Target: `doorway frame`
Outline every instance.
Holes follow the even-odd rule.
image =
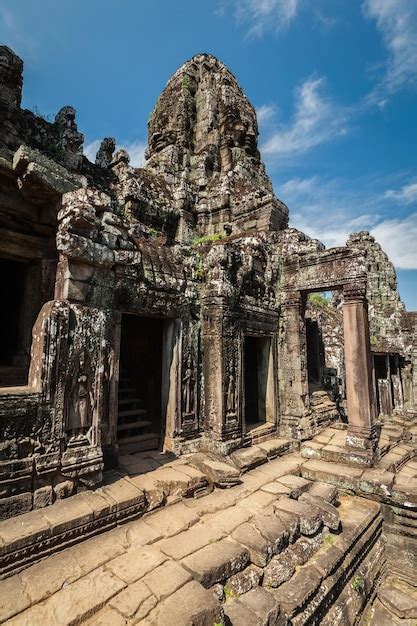
[[[160,450],[171,450],[174,437],[177,430],[180,416],[179,404],[181,396],[181,381],[180,376],[181,354],[182,324],[181,318],[171,317],[153,316],[143,311],[139,312],[128,310],[118,311],[113,337],[115,350],[114,374],[110,386],[109,415],[109,443],[115,450],[118,457],[118,439],[117,434],[118,412],[118,395],[120,375],[121,335],[121,328],[123,316],[130,315],[137,318],[158,319],[162,320],[162,361],[161,384],[161,399]]]
[[[241,340],[241,344],[242,348],[241,353],[241,400],[242,432],[243,436],[259,428],[275,430],[278,425],[278,418],[279,414],[278,407],[277,350],[276,334],[272,333],[265,333],[248,330],[242,331]],[[267,371],[265,393],[265,420],[259,421],[248,426],[246,415],[245,361],[246,360],[245,349],[245,340],[247,336],[256,339],[268,342],[267,357]]]

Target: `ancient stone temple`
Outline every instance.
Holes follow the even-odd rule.
[[[372,236],[364,232],[352,235],[344,247],[328,248],[288,225],[288,208],[276,197],[257,148],[258,129],[255,111],[226,65],[208,54],[197,54],[171,77],[150,115],[145,165],[132,168],[126,151],[115,151],[115,140],[104,138],[93,164],[83,154],[83,136],[78,130],[73,107],[63,107],[51,122],[21,107],[23,62],[8,47],[0,47],[0,520],[1,576],[6,577],[0,618],[15,623],[81,623],[103,609],[103,616],[88,623],[166,624],[178,614],[177,624],[254,624],[355,623],[369,610],[376,625],[388,615],[403,624],[417,617],[416,585],[417,465],[417,313],[407,313],[397,291],[395,269]],[[49,576],[35,568],[53,567],[53,553],[66,547],[61,556],[78,565],[67,591],[58,586],[32,589],[33,580]],[[91,568],[80,549],[106,530],[95,552],[106,557]],[[217,511],[227,515],[197,531],[197,519]],[[161,593],[162,580],[146,578],[161,568],[163,578],[181,582]],[[308,559],[324,546],[330,549],[321,563]],[[168,508],[136,521],[144,513],[169,504]],[[404,559],[396,559],[397,546],[404,546]],[[171,535],[185,534],[174,546]],[[89,599],[80,601],[83,584]],[[52,568],[51,582],[60,578]],[[131,573],[143,565],[142,575]],[[190,509],[179,498],[190,499]]]

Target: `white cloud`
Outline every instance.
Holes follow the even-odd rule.
[[[257,118],[259,126],[263,126],[268,124],[277,115],[278,109],[275,104],[271,104],[267,105],[263,105],[256,109]]]
[[[83,150],[84,154],[93,164],[95,161],[96,154],[100,146],[101,140],[94,140],[83,146]]]
[[[261,147],[262,154],[267,157],[274,158],[286,157],[304,153],[312,148],[337,137],[348,133],[346,124],[348,117],[347,110],[339,107],[328,97],[323,94],[324,78],[311,78],[306,81],[297,89],[295,111],[292,121],[286,125],[282,124],[271,131],[270,136],[266,138]]]
[[[266,30],[279,30],[286,27],[293,20],[296,15],[300,5],[300,0],[229,0],[228,4],[232,6],[238,21],[242,22],[246,22],[250,24],[248,35],[261,37]],[[222,7],[218,13],[225,14],[224,1]]]
[[[130,164],[134,167],[139,167],[143,166],[145,158],[145,151],[147,146],[147,142],[137,141],[129,142],[117,146],[117,149],[125,149],[129,153],[130,157]]]
[[[375,20],[378,29],[388,50],[388,58],[386,62],[385,75],[379,87],[370,97],[380,101],[380,90],[392,93],[405,86],[417,84],[417,0],[365,0],[363,4],[365,15]]]
[[[417,182],[412,182],[402,186],[399,190],[389,190],[385,192],[384,197],[388,199],[392,199],[401,204],[409,205],[417,201]]]
[[[124,142],[116,145],[116,150],[123,149],[127,151],[130,156],[130,164],[134,167],[139,167],[143,166],[145,158],[144,156],[147,145],[146,143],[139,140],[129,142]],[[94,162],[96,154],[100,146],[101,140],[94,140],[84,146],[84,155],[92,162]]]
[[[370,231],[396,266],[402,269],[417,269],[417,212],[415,211],[403,217],[391,217],[394,211],[399,211],[402,203],[401,190],[410,188],[412,184],[405,184],[400,188],[399,197],[388,196],[383,190],[385,183],[384,179],[367,179],[354,181],[339,179],[324,179],[318,176],[313,176],[308,178],[292,178],[277,186],[278,196],[290,207],[290,225],[321,241],[328,247],[343,245],[351,233],[363,230]]]
[[[414,213],[403,219],[388,219],[381,222],[371,230],[371,233],[380,244],[396,267],[403,269],[417,269],[417,213]]]

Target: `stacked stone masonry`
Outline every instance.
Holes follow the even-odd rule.
[[[126,150],[116,150],[114,138],[104,138],[93,164],[83,154],[83,141],[72,106],[63,107],[52,122],[21,107],[24,62],[10,49],[0,45],[0,270],[3,293],[0,314],[0,500],[1,620],[16,623],[168,624],[204,624],[369,623],[407,623],[415,618],[416,515],[417,313],[406,311],[398,292],[394,267],[370,233],[351,234],[345,246],[331,249],[288,225],[288,208],[276,196],[259,155],[257,114],[227,67],[209,54],[197,54],[171,77],[149,117],[145,166],[133,168]],[[404,544],[405,556],[396,562],[395,553]],[[331,300],[316,295],[333,291]]]

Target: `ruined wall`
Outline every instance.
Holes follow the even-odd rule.
[[[311,398],[308,387],[305,326],[305,308],[307,292],[349,286],[351,299],[366,321],[362,285],[366,279],[365,244],[353,238],[348,247],[325,250],[323,244],[288,226],[288,208],[275,197],[257,147],[258,130],[255,112],[230,71],[214,57],[201,53],[183,65],[169,81],[148,121],[149,141],[144,168],[133,168],[124,149],[116,152],[113,138],[104,138],[94,164],[81,155],[83,137],[77,130],[74,110],[65,106],[51,123],[21,108],[22,61],[7,48],[0,47],[0,110],[3,114],[0,130],[0,257],[21,260],[26,247],[43,261],[47,251],[52,262],[48,280],[53,290],[38,303],[42,307],[33,328],[29,384],[0,388],[2,515],[8,516],[47,504],[74,491],[98,484],[103,469],[116,466],[122,445],[118,436],[121,329],[125,315],[162,320],[161,431],[155,439],[162,446],[179,454],[203,449],[223,453],[279,433],[300,439],[310,436],[334,419],[334,407]],[[267,376],[264,417],[249,424],[246,413],[245,344],[248,337],[257,339],[266,351],[260,374]],[[389,295],[397,321],[400,303]],[[414,318],[402,316],[412,328]]]
[[[366,253],[367,263],[367,297],[369,305],[369,313],[372,342],[372,348],[376,351],[390,352],[409,351],[411,337],[404,332],[405,307],[398,292],[396,272],[393,264],[379,244],[368,232],[363,231],[351,235],[345,245],[362,250]]]

